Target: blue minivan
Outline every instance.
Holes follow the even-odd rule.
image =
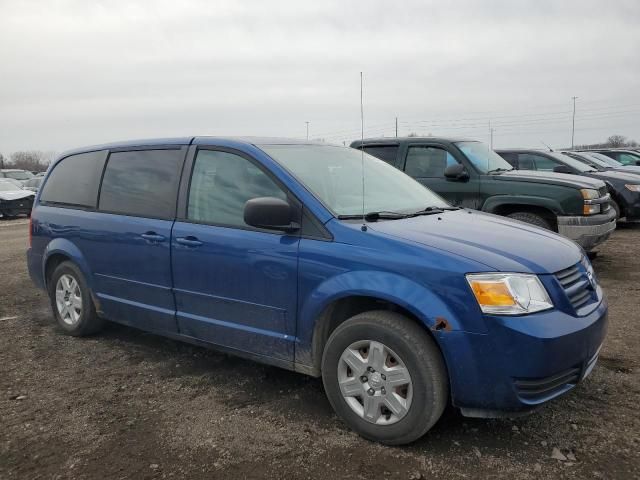
[[[361,436],[388,444],[403,444],[419,438],[436,423],[448,403],[466,415],[480,417],[513,416],[532,409],[572,389],[592,371],[607,330],[607,303],[588,259],[575,243],[554,233],[502,217],[450,206],[441,197],[383,161],[351,148],[279,139],[188,137],[109,144],[66,152],[53,163],[38,193],[31,216],[28,268],[34,283],[48,292],[55,318],[63,331],[75,337],[96,333],[109,320],[200,345],[209,346],[322,379],[328,399],[339,416]]]

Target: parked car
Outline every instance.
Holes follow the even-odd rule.
[[[45,177],[41,176],[35,176],[35,177],[28,180],[24,183],[23,187],[28,190],[35,192],[37,192],[41,185]]]
[[[607,329],[607,303],[588,259],[576,244],[552,232],[477,211],[454,208],[437,195],[381,160],[349,148],[284,140],[192,137],[112,144],[72,151],[57,158],[38,194],[32,215],[28,268],[34,283],[48,292],[56,321],[65,333],[76,336],[98,332],[107,319],[196,344],[213,347],[323,379],[326,394],[338,415],[362,436],[388,444],[402,444],[417,439],[432,427],[450,402],[466,415],[485,417],[527,411],[571,390],[593,370]]]
[[[12,181],[8,181],[9,179],[0,178],[0,218],[6,218],[15,217],[21,215],[30,215],[34,197],[34,193],[15,185]]]
[[[25,170],[17,169],[0,169],[0,178],[10,178],[19,181],[23,183],[28,180],[34,176],[31,172]]]
[[[640,176],[634,173],[615,171],[591,166],[568,156],[555,152],[522,149],[520,150],[497,150],[497,153],[504,157],[512,165],[516,168],[524,170],[544,170],[585,176],[601,180],[605,183],[611,197],[611,204],[615,210],[617,218],[624,218],[628,221],[635,221],[640,219]]]
[[[353,142],[352,146],[384,160],[408,174],[443,197],[453,205],[475,209],[504,216],[558,232],[580,244],[586,251],[590,251],[607,239],[615,228],[615,212],[611,209],[605,185],[600,181],[568,175],[560,175],[549,172],[516,172],[511,165],[481,142],[468,140],[428,137],[369,139]]]
[[[560,151],[559,153],[563,154],[582,162],[598,170],[609,170],[640,174],[640,166],[633,166],[635,165],[625,166],[611,158],[596,152],[576,151]]]
[[[632,150],[608,149],[595,149],[591,150],[585,150],[591,152],[595,152],[600,153],[614,159],[615,160],[626,166],[631,165],[640,165],[640,152]]]

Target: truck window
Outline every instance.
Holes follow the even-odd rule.
[[[552,171],[557,166],[561,164],[556,161],[545,156],[535,154],[525,153],[521,153],[519,156],[519,169],[528,169],[544,171]],[[531,165],[531,167],[525,167],[522,165]]]
[[[361,147],[365,152],[386,162],[390,164],[395,166],[399,147],[396,145],[372,145]]]
[[[42,190],[40,201],[46,203],[59,204],[72,207],[95,208],[98,195],[98,186],[107,154],[105,150],[74,155],[64,158],[55,165]]]
[[[180,149],[118,152],[112,153],[108,159],[100,192],[99,210],[111,213],[117,213],[127,215],[169,219],[175,217],[176,196],[181,163],[184,154]]]
[[[436,178],[444,177],[444,170],[449,166],[456,164],[457,162],[451,154],[442,148],[427,146],[413,146],[409,148],[406,160],[405,173],[415,178]]]
[[[228,226],[249,227],[244,221],[244,205],[250,199],[260,197],[274,197],[286,199],[286,194],[269,176],[251,162],[243,157],[229,152],[200,150],[196,158],[189,193],[188,209],[187,214],[188,219],[203,223]]]

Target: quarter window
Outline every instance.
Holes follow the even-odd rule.
[[[58,204],[68,206],[74,206],[95,209],[98,195],[98,188],[106,156],[106,151],[98,151],[69,156],[57,163],[50,174],[42,190],[40,201],[46,203]]]
[[[249,227],[244,221],[244,206],[248,200],[259,197],[274,197],[286,199],[286,194],[269,176],[251,162],[243,157],[232,153],[220,151],[200,150],[196,158],[190,185],[187,215],[188,219],[199,222],[220,225],[242,227]]]
[[[444,149],[436,147],[426,147],[416,146],[409,148],[406,160],[405,173],[415,178],[436,178],[444,177],[444,172],[447,167],[457,163],[454,157]]]
[[[180,167],[183,154],[182,150],[146,150],[141,151],[116,152],[109,156],[100,192],[99,209],[106,212],[117,213],[128,215],[158,218],[173,218],[175,214],[176,198]]]

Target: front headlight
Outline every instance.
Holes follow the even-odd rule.
[[[640,184],[625,184],[625,187],[629,190],[635,192],[640,192]]]
[[[592,189],[581,189],[580,191],[584,200],[591,200],[596,199],[600,197],[598,190]]]
[[[467,274],[466,278],[483,313],[507,315],[518,315],[536,312],[552,308],[553,305],[544,287],[536,275],[511,273],[488,273],[484,274]]]

